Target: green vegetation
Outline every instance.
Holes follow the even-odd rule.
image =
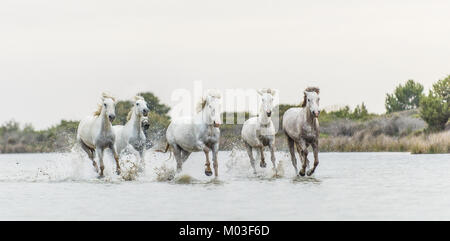
[[[450,76],[435,83],[427,96],[422,94],[423,86],[410,80],[404,85],[398,86],[393,94],[388,94],[386,100],[387,114],[381,115],[370,113],[363,102],[352,110],[348,105],[336,111],[322,111],[319,117],[321,127],[320,142],[320,151],[335,151],[339,152],[356,151],[408,151],[414,153],[450,153],[450,133],[448,121],[450,113],[449,109]],[[59,124],[44,130],[37,131],[30,125],[20,126],[18,122],[12,121],[7,122],[0,126],[0,153],[55,152],[63,152],[68,151],[74,146],[78,121],[69,121],[63,120]],[[147,134],[150,141],[162,146],[165,141],[164,132],[171,121],[168,115],[170,108],[164,104],[151,92],[140,93],[146,101],[150,109],[149,117],[150,127]],[[229,150],[233,148],[243,148],[240,136],[242,124],[236,124],[239,117],[244,116],[247,120],[251,115],[247,113],[223,113],[224,123],[221,127],[221,136],[220,145],[222,150]],[[116,119],[114,124],[126,124],[127,116],[133,105],[133,101],[117,101],[116,106]],[[280,125],[276,140],[277,150],[287,151],[286,141]],[[281,104],[278,108],[280,120],[281,126],[283,114],[290,108],[300,106]],[[235,118],[233,124],[228,124],[224,121],[226,116]]]
[[[359,121],[365,121],[377,116],[376,114],[370,113],[368,112],[367,108],[363,102],[361,105],[357,105],[353,111],[351,110],[349,106],[346,106],[336,111],[329,111],[331,112],[322,111],[319,117],[319,121],[322,123],[327,123],[337,119],[343,119]]]
[[[387,113],[389,113],[401,111],[414,109],[419,107],[420,100],[423,94],[424,87],[419,83],[417,83],[412,80],[408,80],[405,85],[401,85],[397,86],[393,94],[387,94],[385,102],[386,109]]]
[[[421,110],[420,114],[421,118],[427,122],[429,131],[439,131],[445,129],[445,126],[450,116],[449,98],[450,86],[450,75],[447,78],[439,81],[433,85],[433,89],[429,91],[428,96],[424,96],[421,100],[420,104]]]

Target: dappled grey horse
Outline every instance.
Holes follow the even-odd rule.
[[[307,158],[308,152],[308,147],[312,146],[314,154],[314,166],[306,174],[311,177],[319,163],[318,155],[319,147],[319,123],[318,119],[320,112],[319,108],[320,92],[319,88],[313,87],[309,87],[304,92],[304,97],[302,105],[303,108],[292,108],[286,111],[283,117],[283,129],[287,137],[292,163],[297,174],[298,170],[297,167],[297,161],[295,155],[295,145],[296,147],[302,162],[302,168],[299,173],[299,175],[304,176],[309,162]]]

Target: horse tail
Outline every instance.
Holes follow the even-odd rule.
[[[156,150],[156,152],[164,153],[168,153],[167,152],[169,149],[170,146],[167,142],[165,150]]]
[[[167,142],[165,150],[156,150],[156,152],[165,153],[167,153],[169,151],[170,147],[170,146]],[[172,158],[172,151],[170,151],[169,155],[170,153],[170,155],[168,159],[166,160],[168,160]]]

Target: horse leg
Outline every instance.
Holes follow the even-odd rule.
[[[99,159],[100,167],[100,172],[99,177],[103,177],[104,175],[104,165],[103,158],[104,152],[104,148],[97,148],[96,151]]]
[[[306,176],[305,175],[307,164],[307,159],[306,161],[307,156],[307,152],[306,147],[303,143],[297,143],[297,150],[301,160],[302,164],[302,168],[299,173],[301,177],[302,176]]]
[[[181,172],[182,168],[183,160],[182,162],[181,151],[182,150],[178,145],[174,144],[176,145],[172,145],[173,152],[176,160],[177,162],[177,171],[178,173]]]
[[[315,170],[319,163],[318,154],[319,150],[318,145],[318,143],[316,143],[312,144],[312,145],[314,156],[314,165],[307,173],[308,176],[311,176],[315,171]]]
[[[83,150],[87,153],[90,160],[91,160],[96,172],[98,173],[99,171],[97,164],[95,161],[95,156],[94,158],[95,152],[95,150],[90,148],[91,147],[89,147],[81,140],[80,139],[80,144]]]
[[[110,145],[110,148],[113,154],[116,164],[116,174],[119,175],[121,174],[121,170],[119,162],[119,156],[115,147],[114,146],[113,144],[111,147]]]
[[[214,169],[215,177],[218,177],[218,158],[219,144],[217,143],[213,146],[212,150],[213,154],[212,152],[213,158],[213,165]]]
[[[250,162],[252,167],[254,171],[254,174],[256,174],[255,161],[254,156],[253,158],[253,153],[252,148],[246,141],[245,144],[249,158],[250,158]]]
[[[139,172],[143,172],[145,168],[145,166],[144,153],[142,149],[140,151],[139,149],[136,155],[136,157],[138,161],[139,165],[138,169]]]
[[[261,157],[260,167],[263,168],[267,167],[266,166],[265,158],[264,153],[264,146],[260,147],[259,149]]]
[[[209,153],[210,149],[209,148],[205,146],[203,149],[203,150],[205,154],[206,159],[206,163],[205,166],[206,166],[205,173],[206,176],[210,176],[212,175],[212,171],[210,166]]]
[[[293,165],[295,169],[295,172],[297,175],[298,171],[297,164],[297,160],[295,156],[295,143],[293,139],[291,138],[286,134],[289,148],[290,153],[291,157],[292,165]]]
[[[192,152],[184,151],[186,150],[181,150],[181,157],[182,157],[181,159],[183,163],[188,159],[191,153]]]
[[[276,167],[276,163],[274,143],[272,142],[269,143],[269,147],[271,154],[271,160],[273,164],[273,167],[276,173],[277,170]]]

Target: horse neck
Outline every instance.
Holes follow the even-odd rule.
[[[111,131],[112,127],[111,121],[110,123],[108,116],[107,118],[106,110],[102,110],[100,117],[101,125],[101,131],[102,133],[106,132]]]
[[[209,124],[204,120],[208,117],[205,111],[203,109],[201,112],[197,113],[194,117],[194,121],[196,126],[198,127],[195,127],[200,129],[198,130],[208,130],[206,129],[211,128],[214,126],[211,124]]]
[[[137,115],[136,116],[135,109],[133,108],[131,117],[129,121],[128,121],[126,125],[132,125],[134,131],[137,133],[141,132],[142,127],[141,126],[141,117]]]
[[[315,118],[311,113],[309,106],[307,106],[305,107],[306,115],[306,120],[308,124],[312,126],[314,130],[316,130],[317,133],[319,126],[318,128],[318,123],[315,122]]]
[[[267,114],[262,110],[260,110],[260,112],[258,116],[258,120],[259,124],[265,125],[270,124],[271,120],[271,118],[267,116]]]

